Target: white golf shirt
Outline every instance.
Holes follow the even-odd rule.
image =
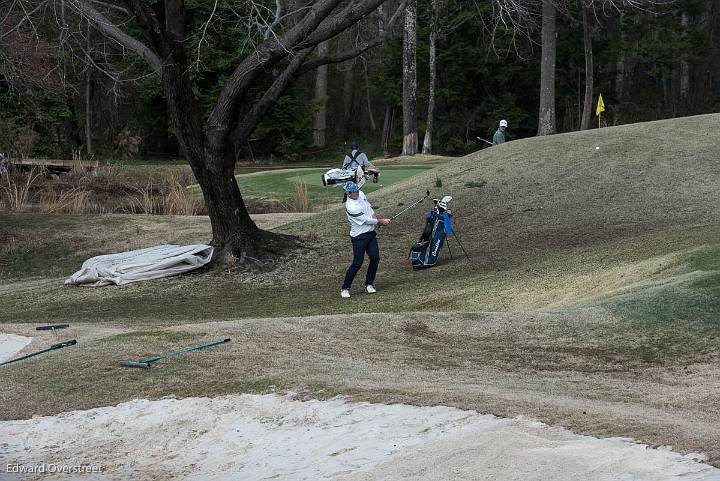
[[[350,237],[356,237],[364,233],[373,231],[378,220],[373,217],[374,211],[371,205],[362,191],[360,191],[359,196],[357,200],[352,199],[348,196],[345,206],[347,216],[351,226]]]

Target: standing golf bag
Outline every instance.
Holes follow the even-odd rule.
[[[411,249],[409,253],[409,259],[414,270],[429,268],[436,264],[445,241],[447,235],[454,235],[452,228],[451,215],[446,211],[437,208],[427,214],[426,222],[424,230],[420,239]]]

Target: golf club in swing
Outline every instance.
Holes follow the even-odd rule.
[[[390,218],[390,220],[393,220],[416,205],[420,203],[430,196],[430,193],[428,189],[425,196],[419,200],[415,202],[401,211],[397,213]]]
[[[494,145],[493,143],[486,140],[480,137],[476,137],[477,139],[482,141],[492,146],[493,145]]]

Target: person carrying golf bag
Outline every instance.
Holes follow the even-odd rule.
[[[386,225],[390,223],[390,219],[378,218],[367,199],[364,193],[360,191],[360,187],[357,183],[349,181],[344,184],[344,189],[347,195],[345,206],[347,217],[351,227],[350,233],[353,249],[353,260],[346,273],[341,290],[341,297],[350,298],[350,289],[355,276],[362,266],[366,252],[369,258],[369,263],[365,283],[367,293],[375,293],[374,282],[380,260],[379,247],[375,230],[375,224]]]

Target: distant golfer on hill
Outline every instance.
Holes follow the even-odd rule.
[[[493,145],[497,145],[502,144],[506,142],[505,132],[507,128],[508,124],[506,120],[500,120],[499,127],[493,137]]]
[[[358,142],[353,140],[351,143],[351,152],[345,156],[343,162],[342,169],[355,169],[358,167],[363,167],[365,171],[369,167],[374,167],[372,163],[369,160],[366,154],[360,151]]]
[[[390,219],[384,218],[378,218],[364,194],[357,183],[349,181],[343,185],[348,197],[345,205],[347,217],[351,227],[350,233],[353,249],[353,261],[346,273],[341,292],[341,297],[350,298],[350,289],[355,276],[362,266],[366,252],[370,260],[365,281],[365,288],[368,293],[375,293],[374,282],[380,259],[379,247],[375,230],[375,224],[386,225],[390,223]]]

